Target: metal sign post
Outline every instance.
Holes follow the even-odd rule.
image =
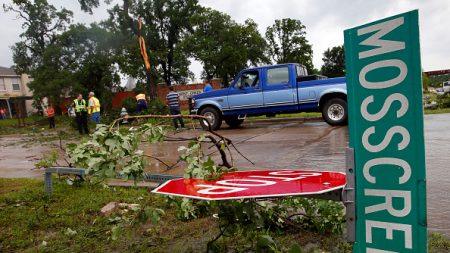
[[[356,198],[356,240],[354,244],[354,252],[388,253],[393,252],[426,252],[427,246],[425,168],[421,72],[418,21],[418,11],[416,10],[357,27],[344,31],[347,77],[350,147],[354,149],[354,169],[356,184],[355,190]]]

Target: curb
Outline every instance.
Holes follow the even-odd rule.
[[[255,122],[316,122],[323,121],[323,118],[318,116],[316,117],[300,117],[282,118],[276,118],[258,119],[252,119],[244,121],[244,126],[246,123]]]

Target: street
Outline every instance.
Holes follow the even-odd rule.
[[[240,129],[223,129],[218,132],[231,139],[237,146],[239,150],[254,163],[254,166],[234,152],[233,156],[236,160],[235,166],[241,170],[286,169],[323,170],[334,171],[345,171],[345,149],[348,144],[348,127],[332,127],[322,121],[314,122],[299,122],[292,121],[282,122],[275,121],[259,121],[247,123]],[[425,115],[425,143],[427,170],[427,194],[428,224],[429,230],[442,233],[450,237],[450,199],[448,195],[450,188],[449,166],[450,162],[450,156],[448,152],[450,145],[450,114],[438,114],[434,115]],[[182,167],[172,173],[182,175]],[[164,155],[164,149],[159,149],[159,154]],[[177,135],[186,135],[186,131]],[[169,150],[166,154],[173,154]],[[172,152],[177,150],[172,148]]]
[[[345,171],[345,149],[348,144],[348,132],[347,127],[332,127],[321,121],[313,121],[301,122],[297,119],[247,121],[241,129],[227,129],[225,125],[219,133],[231,139],[237,147],[254,165],[233,151],[233,157],[236,167],[240,170],[291,169],[341,171]],[[427,176],[428,222],[429,231],[440,232],[450,237],[450,199],[447,194],[450,189],[450,180],[448,173],[450,158],[447,151],[450,147],[450,114],[425,115],[425,128]],[[43,178],[42,171],[33,170],[33,165],[43,152],[52,148],[39,145],[13,145],[18,137],[1,137],[0,144],[2,151],[0,155],[0,177],[38,177]],[[176,163],[178,155],[177,148],[181,145],[186,145],[188,143],[170,142],[146,146],[144,148],[145,153],[159,157],[168,164]],[[156,161],[151,161],[145,169],[150,173],[163,173],[179,175],[183,175],[183,163],[168,171],[163,165]],[[173,135],[179,137],[191,137],[204,132],[198,129],[179,132]],[[206,154],[210,153],[217,157],[214,149],[205,149]]]

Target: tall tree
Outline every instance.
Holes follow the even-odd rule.
[[[22,41],[16,43],[13,49],[16,72],[31,74],[34,80],[28,84],[36,99],[47,97],[57,104],[65,95],[74,94],[80,92],[85,93],[90,90],[94,91],[101,97],[110,97],[112,86],[120,82],[116,63],[120,60],[117,56],[117,40],[106,30],[95,24],[90,27],[79,25],[68,26],[71,20],[72,13],[65,9],[58,10],[45,0],[25,1],[15,0],[11,6],[4,6],[4,10],[14,12],[24,21],[23,25],[24,31],[21,35]]]
[[[193,33],[184,40],[183,44],[193,57],[203,63],[204,73],[205,77],[220,77],[225,85],[238,71],[251,65],[256,65],[263,62],[265,63],[270,62],[265,55],[266,44],[264,39],[257,30],[257,25],[253,20],[249,19],[242,25],[233,21],[229,15],[220,12],[209,8],[203,8],[202,11],[192,17],[191,21],[194,29]]]
[[[344,48],[341,44],[341,46],[337,46],[332,48],[328,48],[323,54],[323,64],[321,68],[321,74],[330,77],[338,77],[345,76],[345,59]]]
[[[3,5],[5,12],[15,12],[19,18],[23,20],[22,29],[25,31],[20,34],[21,41],[16,43],[12,48],[13,52],[14,68],[18,73],[29,73],[42,63],[42,58],[47,47],[53,45],[56,41],[58,34],[64,31],[71,22],[72,12],[64,8],[57,10],[54,6],[49,4],[46,0],[13,0],[11,5]]]
[[[65,32],[58,36],[56,42],[45,49],[42,59],[42,64],[37,67],[33,73],[34,80],[28,85],[32,89],[35,96],[39,98],[48,97],[53,101],[59,101],[61,96],[72,95],[79,93],[85,94],[89,91],[95,91],[96,95],[104,101],[110,101],[113,87],[120,83],[119,71],[116,65],[118,61],[115,51],[115,41],[113,35],[97,25],[93,24],[90,28],[83,25],[73,25]],[[108,102],[102,105],[108,107]]]
[[[40,95],[44,94],[56,102],[60,101],[61,89],[57,90],[53,89],[46,89],[42,86],[49,84],[55,84],[55,79],[59,76],[64,76],[65,72],[58,72],[57,66],[50,64],[53,63],[49,58],[58,57],[58,53],[53,49],[56,43],[60,34],[66,30],[69,23],[71,22],[72,12],[63,8],[57,9],[45,0],[13,0],[11,5],[3,5],[5,12],[14,12],[23,22],[22,27],[24,31],[20,35],[21,41],[12,46],[14,64],[13,67],[17,73],[27,73],[32,75],[34,79],[29,85],[36,98],[43,98]],[[45,65],[46,69],[42,69]]]
[[[312,61],[312,56],[313,54],[312,47],[306,38],[306,27],[300,22],[302,21],[289,18],[287,18],[280,20],[275,20],[274,24],[266,29],[266,40],[268,44],[269,55],[270,55],[275,63],[299,63],[305,65],[310,74],[314,72],[314,67]]]
[[[160,78],[168,85],[184,76],[189,76],[188,67],[189,63],[187,57],[179,47],[179,42],[191,29],[189,19],[198,9],[198,0],[123,0],[123,6],[116,5],[110,12],[111,16],[109,23],[115,30],[119,30],[136,40],[136,36],[141,35],[144,37],[148,54],[150,58],[150,64],[153,68],[152,72],[147,74],[147,82],[155,82]],[[138,31],[138,17],[142,17],[143,21],[142,31]],[[140,66],[134,65],[135,69],[142,69],[142,64]],[[141,59],[135,59],[135,63],[142,63]],[[128,55],[136,55],[132,53]]]
[[[92,10],[94,8],[98,7],[99,5],[99,0],[78,0],[81,6],[81,8],[82,10],[91,14],[93,13]],[[107,2],[111,2],[108,0],[104,1]]]

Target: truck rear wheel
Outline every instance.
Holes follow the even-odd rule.
[[[337,125],[345,125],[347,124],[348,116],[347,103],[344,99],[338,98],[332,98],[326,102],[322,108],[322,115],[325,121],[329,124],[334,126]]]
[[[232,128],[236,128],[240,126],[244,121],[243,119],[239,119],[238,116],[226,116],[224,119],[227,124],[228,125]]]
[[[206,107],[200,111],[199,115],[207,117],[212,130],[216,130],[219,129],[222,123],[222,120],[221,115],[217,109],[210,107]],[[200,120],[200,123],[203,129],[205,130],[209,130],[207,121],[205,120]]]

